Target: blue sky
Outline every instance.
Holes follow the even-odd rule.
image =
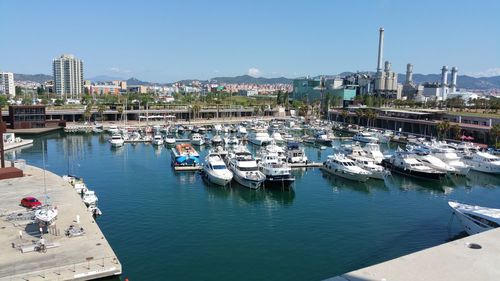
[[[282,76],[289,77],[324,74],[336,74],[344,71],[375,70],[379,27],[385,27],[385,46],[384,59],[391,60],[394,70],[403,73],[407,62],[412,62],[416,73],[439,73],[441,65],[458,66],[460,74],[500,74],[500,0],[481,1],[443,0],[438,1],[368,0],[339,1],[335,0],[313,1],[258,0],[244,1],[229,0],[137,1],[90,0],[82,1],[46,1],[0,0],[0,30],[2,37],[0,44],[0,70],[21,73],[51,73],[51,63],[53,58],[63,53],[71,53],[84,60],[86,77],[107,75],[127,78],[131,76],[150,81],[170,82],[182,79],[205,79],[217,76],[232,76],[250,73],[257,76],[272,77]]]

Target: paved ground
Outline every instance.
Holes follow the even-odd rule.
[[[45,186],[43,170],[27,165],[24,170],[25,176],[21,178],[4,180],[0,181],[0,281],[13,280],[88,280],[121,272],[121,266],[115,254],[85,206],[80,197],[69,184],[65,182],[58,176],[49,172],[45,173]],[[44,202],[46,193],[51,203],[58,208],[59,214],[52,234],[43,234],[49,242],[60,244],[59,247],[48,249],[46,253],[33,252],[22,253],[12,245],[29,244],[38,240],[39,233],[37,225],[28,224],[22,221],[8,221],[6,215],[15,212],[20,212],[26,210],[19,205],[21,198],[28,196],[34,196]],[[79,237],[69,238],[64,235],[64,230],[72,224],[76,224],[76,215],[80,215],[80,226],[85,229],[86,235]],[[23,234],[22,239],[18,236],[21,230]]]
[[[500,229],[495,229],[483,233],[471,236],[418,252],[401,257],[382,263],[350,272],[327,280],[332,281],[378,281],[382,280],[387,281],[398,281],[402,280],[409,281],[426,281],[431,280],[435,281],[444,280],[464,281],[479,280],[500,280]],[[467,246],[471,243],[479,244],[482,249],[472,249]]]

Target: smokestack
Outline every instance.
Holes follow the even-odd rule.
[[[442,68],[441,87],[441,94],[442,100],[446,100],[447,99],[448,83],[448,68],[447,66],[443,66]]]
[[[406,83],[408,84],[412,82],[412,79],[413,65],[409,63],[407,64],[406,79]]]
[[[383,52],[383,48],[384,32],[384,28],[381,27],[379,30],[379,43],[378,52],[377,71],[378,73],[382,72],[382,68]]]
[[[451,74],[451,93],[455,93],[456,92],[457,84],[457,78],[458,68],[456,67],[452,67]]]

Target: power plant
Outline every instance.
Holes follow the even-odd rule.
[[[384,28],[380,28],[379,31],[378,59],[377,62],[377,72],[375,78],[374,92],[379,95],[395,98],[400,98],[400,91],[398,95],[398,89],[397,74],[391,70],[391,63],[385,60],[384,69],[382,69],[383,54],[384,38]]]

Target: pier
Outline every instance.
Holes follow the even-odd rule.
[[[122,267],[116,255],[87,208],[71,185],[55,174],[35,167],[26,165],[24,169],[24,177],[0,181],[0,230],[0,243],[2,250],[0,257],[0,281],[43,280],[89,280],[122,274]],[[46,241],[47,249],[45,253],[34,251],[34,245],[39,239],[41,235],[38,224],[34,224],[32,218],[20,204],[20,199],[29,196],[34,196],[44,203],[49,202],[58,209],[58,216],[55,223],[43,230],[43,236]],[[64,232],[71,225],[84,228],[85,234],[77,237],[67,237]]]
[[[500,234],[500,229],[495,229],[447,243],[385,262],[350,272],[333,278],[327,279],[329,281],[349,281],[402,280],[411,281],[444,280],[464,281],[475,280],[500,280],[500,243],[497,241]]]

